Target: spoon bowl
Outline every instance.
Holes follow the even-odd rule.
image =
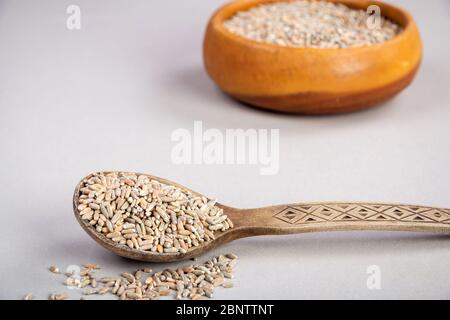
[[[423,206],[392,204],[335,202],[282,205],[256,209],[237,209],[220,204],[216,204],[233,223],[233,227],[225,231],[218,231],[214,233],[215,239],[200,243],[199,246],[190,248],[186,253],[162,253],[138,250],[114,242],[101,233],[97,232],[94,227],[82,219],[77,209],[79,204],[80,190],[84,181],[94,176],[95,173],[83,178],[75,189],[73,200],[73,209],[77,220],[85,232],[99,244],[108,250],[120,256],[140,261],[159,262],[170,262],[190,259],[231,241],[247,237],[266,235],[282,235],[314,232],[337,231],[370,230],[424,232],[450,234],[450,209],[443,209]],[[144,175],[153,180],[185,190],[189,191],[194,195],[202,195],[197,192],[171,181],[147,174],[133,173],[140,176]],[[106,175],[113,172],[100,172]]]
[[[185,253],[174,253],[174,254],[135,250],[129,248],[128,246],[115,243],[109,239],[103,234],[98,232],[87,222],[82,220],[77,208],[79,204],[80,189],[84,181],[94,176],[95,172],[82,179],[76,187],[73,198],[73,211],[78,222],[86,233],[99,244],[108,250],[120,256],[131,259],[140,261],[163,262],[170,262],[190,259],[200,255],[204,252],[211,250],[218,246],[234,240],[240,237],[239,232],[240,228],[236,226],[224,232],[216,231],[214,241],[200,243],[199,247],[194,247]],[[151,175],[138,173],[132,173],[138,175],[144,175],[149,177],[150,179],[188,191],[195,195],[201,195],[201,194],[183,186],[171,181]],[[238,210],[230,207],[219,204],[215,205],[224,210],[231,220],[239,221],[237,216]],[[110,171],[100,172],[105,175],[113,172]]]

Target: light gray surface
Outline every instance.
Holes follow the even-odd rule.
[[[201,46],[204,29],[209,15],[224,1],[86,1],[0,1],[0,190],[2,229],[0,240],[0,298],[16,299],[31,291],[39,298],[46,298],[48,293],[66,291],[75,299],[79,294],[61,287],[62,277],[54,277],[45,269],[53,263],[61,268],[92,261],[103,266],[107,275],[144,265],[116,257],[95,244],[78,226],[72,214],[71,199],[73,190],[80,177],[97,170],[112,169],[146,172],[177,181],[231,206],[250,207],[305,201],[339,200],[378,201],[450,207],[450,47],[448,38],[450,3],[446,0],[400,0],[392,1],[410,10],[417,20],[425,43],[425,56],[419,76],[409,89],[382,107],[361,113],[331,117],[285,116],[253,110],[238,104],[221,94],[209,80],[202,69]],[[450,298],[450,239],[428,235],[357,232],[257,238],[237,241],[210,254],[232,251],[241,256],[236,270],[235,289],[217,290],[216,297],[225,299],[398,298]],[[171,163],[171,133],[178,128],[192,128],[194,120],[202,120],[208,128],[280,128],[280,173],[274,176],[260,176],[258,168],[250,166],[177,166]],[[82,30],[67,31],[65,10],[70,3],[80,5],[82,12]],[[369,291],[366,286],[368,265],[379,265],[382,273],[382,291]]]

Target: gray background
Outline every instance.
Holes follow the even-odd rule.
[[[2,1],[0,5],[0,194],[2,226],[0,237],[0,298],[15,299],[30,291],[42,299],[52,292],[69,292],[72,298],[79,298],[79,291],[68,291],[60,284],[63,278],[51,275],[46,268],[53,264],[61,268],[93,261],[104,267],[105,274],[113,274],[144,265],[119,258],[99,247],[82,231],[73,217],[71,203],[72,192],[79,179],[92,171],[110,169],[146,172],[179,182],[231,206],[254,207],[293,202],[332,200],[380,201],[450,207],[450,61],[450,47],[448,38],[450,2],[446,0],[391,0],[410,11],[417,19],[425,44],[425,56],[420,73],[413,85],[393,100],[376,109],[354,114],[329,117],[286,116],[250,109],[231,100],[219,92],[203,71],[201,55],[203,32],[209,16],[223,1],[218,0],[162,1]],[[235,275],[235,288],[216,291],[216,297],[225,299],[398,298],[450,298],[450,239],[440,236],[393,233],[372,233],[356,232],[256,238],[237,241],[200,258],[232,250],[240,256]],[[201,120],[207,128],[277,128],[281,130],[279,175],[261,177],[256,166],[178,166],[171,163],[171,133],[178,128],[192,129],[194,120]],[[82,12],[82,30],[66,30],[66,7],[71,4],[80,5]],[[366,286],[368,265],[378,265],[382,272],[382,291],[369,291]],[[157,270],[164,266],[151,265]]]

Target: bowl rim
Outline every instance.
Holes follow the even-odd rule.
[[[213,15],[210,21],[210,26],[218,32],[227,37],[229,40],[234,41],[246,46],[250,45],[263,50],[274,51],[307,52],[317,53],[321,52],[336,53],[344,53],[368,51],[374,49],[378,49],[385,46],[398,43],[405,39],[415,26],[414,20],[410,13],[403,9],[386,2],[375,0],[323,0],[328,2],[341,3],[350,7],[354,5],[366,3],[372,5],[376,5],[396,11],[403,16],[405,23],[401,23],[390,17],[386,17],[402,26],[403,30],[393,38],[383,42],[371,45],[360,46],[347,48],[321,48],[284,46],[262,42],[246,38],[231,32],[224,27],[224,22],[238,12],[247,10],[260,4],[282,2],[292,2],[296,0],[237,0],[226,4],[219,8]]]

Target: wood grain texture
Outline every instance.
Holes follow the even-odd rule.
[[[373,203],[339,203],[332,202],[316,204],[297,204],[259,209],[245,210],[238,211],[231,215],[236,225],[251,230],[251,235],[278,234],[284,234],[329,231],[372,230],[421,232],[432,232],[450,234],[450,210],[430,207],[409,205],[400,205]]]
[[[340,49],[290,48],[255,42],[233,34],[223,27],[223,22],[240,10],[245,10],[260,3],[275,2],[274,0],[244,0],[233,2],[219,9],[213,16],[209,23],[204,40],[204,64],[209,75],[222,90],[237,99],[249,104],[266,109],[290,113],[317,114],[328,114],[355,111],[373,106],[392,97],[401,91],[413,81],[422,60],[422,44],[418,30],[413,18],[406,11],[383,2],[364,0],[328,0],[342,3],[351,7],[365,9],[370,5],[375,4],[380,6],[382,14],[403,26],[404,30],[395,38],[384,43],[365,47]]]
[[[189,259],[221,245],[241,238],[266,235],[280,235],[315,232],[336,231],[369,230],[424,232],[450,234],[450,209],[442,209],[423,206],[365,203],[338,203],[334,202],[322,203],[282,205],[265,208],[253,209],[236,209],[221,204],[217,204],[232,221],[235,227],[224,232],[216,232],[214,241],[205,242],[184,254],[178,253],[174,254],[147,252],[131,249],[127,246],[115,243],[98,232],[87,222],[82,220],[77,209],[82,181],[91,177],[90,175],[80,181],[75,190],[73,200],[73,209],[76,219],[83,229],[99,244],[108,250],[120,256],[136,260],[156,262],[169,262]],[[147,175],[152,179],[190,191],[195,195],[200,194],[181,185],[155,176]]]

